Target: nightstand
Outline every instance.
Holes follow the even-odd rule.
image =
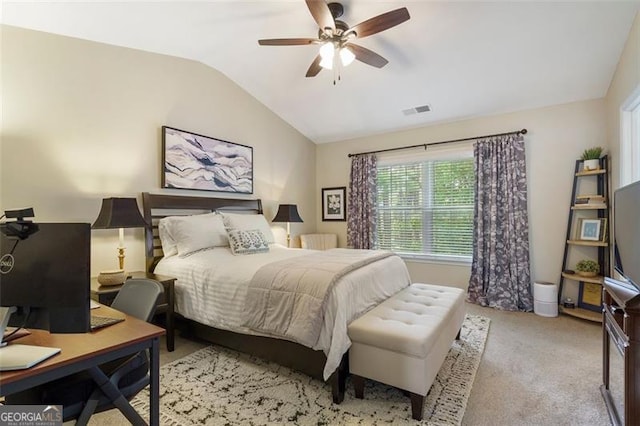
[[[175,297],[174,284],[176,279],[172,277],[139,271],[127,273],[132,278],[143,278],[155,280],[161,283],[164,288],[164,294],[160,296],[155,313],[165,313],[167,350],[171,352],[174,348],[175,325],[174,306]],[[123,285],[103,286],[98,283],[96,278],[91,278],[91,298],[102,304],[110,306]]]

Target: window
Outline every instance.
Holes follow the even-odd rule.
[[[381,158],[378,163],[377,192],[378,213],[377,224],[377,248],[391,250],[405,256],[444,260],[470,261],[472,253],[474,196],[474,167],[471,149],[467,148],[462,151],[449,152],[437,154],[422,154],[420,158],[408,158],[404,156],[396,160]]]
[[[640,180],[640,87],[639,85],[621,107],[621,136],[620,159],[620,186],[622,186]]]

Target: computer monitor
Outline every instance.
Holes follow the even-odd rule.
[[[35,224],[29,221],[32,234],[19,236],[3,227],[0,237],[0,307],[16,307],[9,320],[10,326],[44,329],[54,333],[69,333],[88,332],[90,323],[90,223],[41,223]],[[9,312],[9,309],[0,309],[0,314]]]
[[[614,267],[616,271],[637,289],[640,289],[640,181],[639,181],[617,189],[614,194]]]

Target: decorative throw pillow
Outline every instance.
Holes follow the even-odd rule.
[[[225,227],[226,227],[227,231],[234,230],[260,230],[262,233],[266,241],[270,244],[276,242],[273,233],[269,224],[264,216],[260,214],[251,214],[229,213],[219,212],[223,218]]]
[[[228,237],[230,244],[230,249],[234,255],[239,255],[259,253],[269,251],[269,246],[262,232],[256,228],[252,230],[228,230]]]

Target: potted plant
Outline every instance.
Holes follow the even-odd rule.
[[[596,147],[587,149],[583,153],[581,158],[584,162],[583,163],[583,169],[587,171],[592,170],[597,170],[600,168],[599,165],[600,164],[599,160],[602,153],[603,149],[602,147]]]
[[[600,267],[598,263],[592,260],[583,259],[579,261],[576,265],[575,269],[577,274],[586,277],[592,277],[597,276],[600,270]]]

